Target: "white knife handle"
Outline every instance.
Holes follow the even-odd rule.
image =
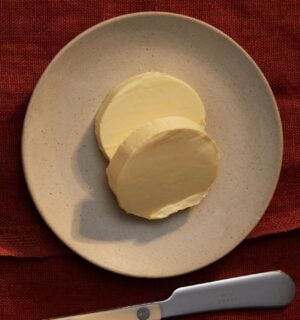
[[[161,320],[161,314],[159,304],[155,303],[151,303],[149,304],[127,307],[116,309],[105,311],[86,314],[59,318],[51,319],[54,320]]]
[[[295,285],[292,279],[286,274],[280,271],[272,271],[263,273],[233,278],[180,288],[174,291],[172,295],[167,300],[159,302],[123,308],[112,310],[81,315],[58,318],[52,320],[158,320],[169,317],[195,313],[233,309],[250,308],[261,308],[280,307],[288,305],[292,300],[295,294]]]
[[[174,291],[170,298],[161,303],[161,307],[162,317],[187,314],[199,312],[205,312],[221,310],[248,308],[259,308],[282,307],[288,305],[292,300],[295,294],[295,285],[292,279],[286,274],[280,271],[267,272],[239,277],[180,288]]]

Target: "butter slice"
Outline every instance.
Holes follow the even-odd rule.
[[[205,127],[205,110],[202,102],[196,91],[184,82],[169,75],[157,72],[147,72],[128,79],[117,86],[106,96],[96,116],[95,127],[95,131],[99,147],[107,158],[111,159],[120,144],[134,131],[148,122],[157,118],[171,116],[180,116],[188,118]]]
[[[219,158],[217,146],[208,136],[201,126],[187,118],[172,116],[150,121],[132,133],[120,146],[111,160],[107,170],[109,184],[116,196],[119,204],[126,212],[148,219],[162,219],[180,210],[196,205],[204,198],[216,176],[218,162]]]

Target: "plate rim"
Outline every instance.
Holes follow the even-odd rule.
[[[42,73],[33,90],[26,109],[21,136],[21,154],[22,166],[26,184],[34,204],[37,210],[45,223],[58,239],[69,249],[74,253],[90,263],[105,270],[126,276],[137,278],[147,278],[151,279],[168,278],[187,274],[201,269],[221,259],[240,245],[258,224],[264,215],[272,199],[279,181],[283,158],[283,129],[280,114],[276,100],[270,85],[262,71],[251,56],[247,52],[244,48],[228,35],[219,29],[212,25],[199,19],[185,15],[176,13],[161,11],[143,11],[119,15],[100,22],[88,28],[77,35],[59,50],[50,61]],[[26,132],[29,126],[29,111],[33,98],[46,78],[48,73],[59,58],[75,43],[86,35],[97,29],[119,21],[144,16],[153,16],[170,17],[170,16],[198,24],[207,28],[220,35],[228,41],[247,58],[251,65],[255,68],[264,84],[268,94],[271,100],[279,135],[279,149],[276,167],[274,170],[274,184],[271,189],[269,197],[266,197],[264,206],[262,206],[262,214],[253,227],[245,236],[241,237],[234,246],[224,252],[214,260],[199,267],[187,268],[183,271],[160,275],[144,274],[135,274],[114,268],[111,268],[91,259],[83,253],[79,252],[74,248],[64,239],[58,234],[47,219],[40,207],[38,199],[32,187],[32,182],[27,170],[25,151]]]

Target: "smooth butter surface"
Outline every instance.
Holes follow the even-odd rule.
[[[96,116],[95,127],[95,132],[99,146],[107,158],[111,159],[119,146],[131,133],[148,122],[157,118],[172,116],[181,116],[192,120],[204,127],[205,125],[205,110],[202,102],[196,91],[184,82],[169,75],[157,72],[147,72],[128,79],[117,86],[107,95],[100,108]]]
[[[109,184],[116,196],[120,206],[127,212],[149,219],[160,219],[180,210],[196,205],[207,194],[209,187],[215,178],[219,156],[216,145],[207,135],[201,126],[187,118],[172,116],[150,121],[130,135],[120,146],[111,161],[107,169]]]

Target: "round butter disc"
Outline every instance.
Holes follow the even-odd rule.
[[[184,82],[169,75],[157,72],[147,72],[128,79],[117,86],[106,96],[96,116],[95,127],[95,131],[99,147],[107,158],[111,159],[119,146],[131,133],[146,123],[157,118],[171,116],[180,116],[188,118],[205,127],[205,110],[202,102],[196,91]]]
[[[107,170],[109,184],[116,196],[119,204],[126,212],[149,219],[162,219],[178,211],[198,204],[207,193],[209,188],[216,176],[218,162],[219,158],[217,146],[200,125],[186,118],[173,116],[152,120],[132,133],[120,146],[111,160]]]

